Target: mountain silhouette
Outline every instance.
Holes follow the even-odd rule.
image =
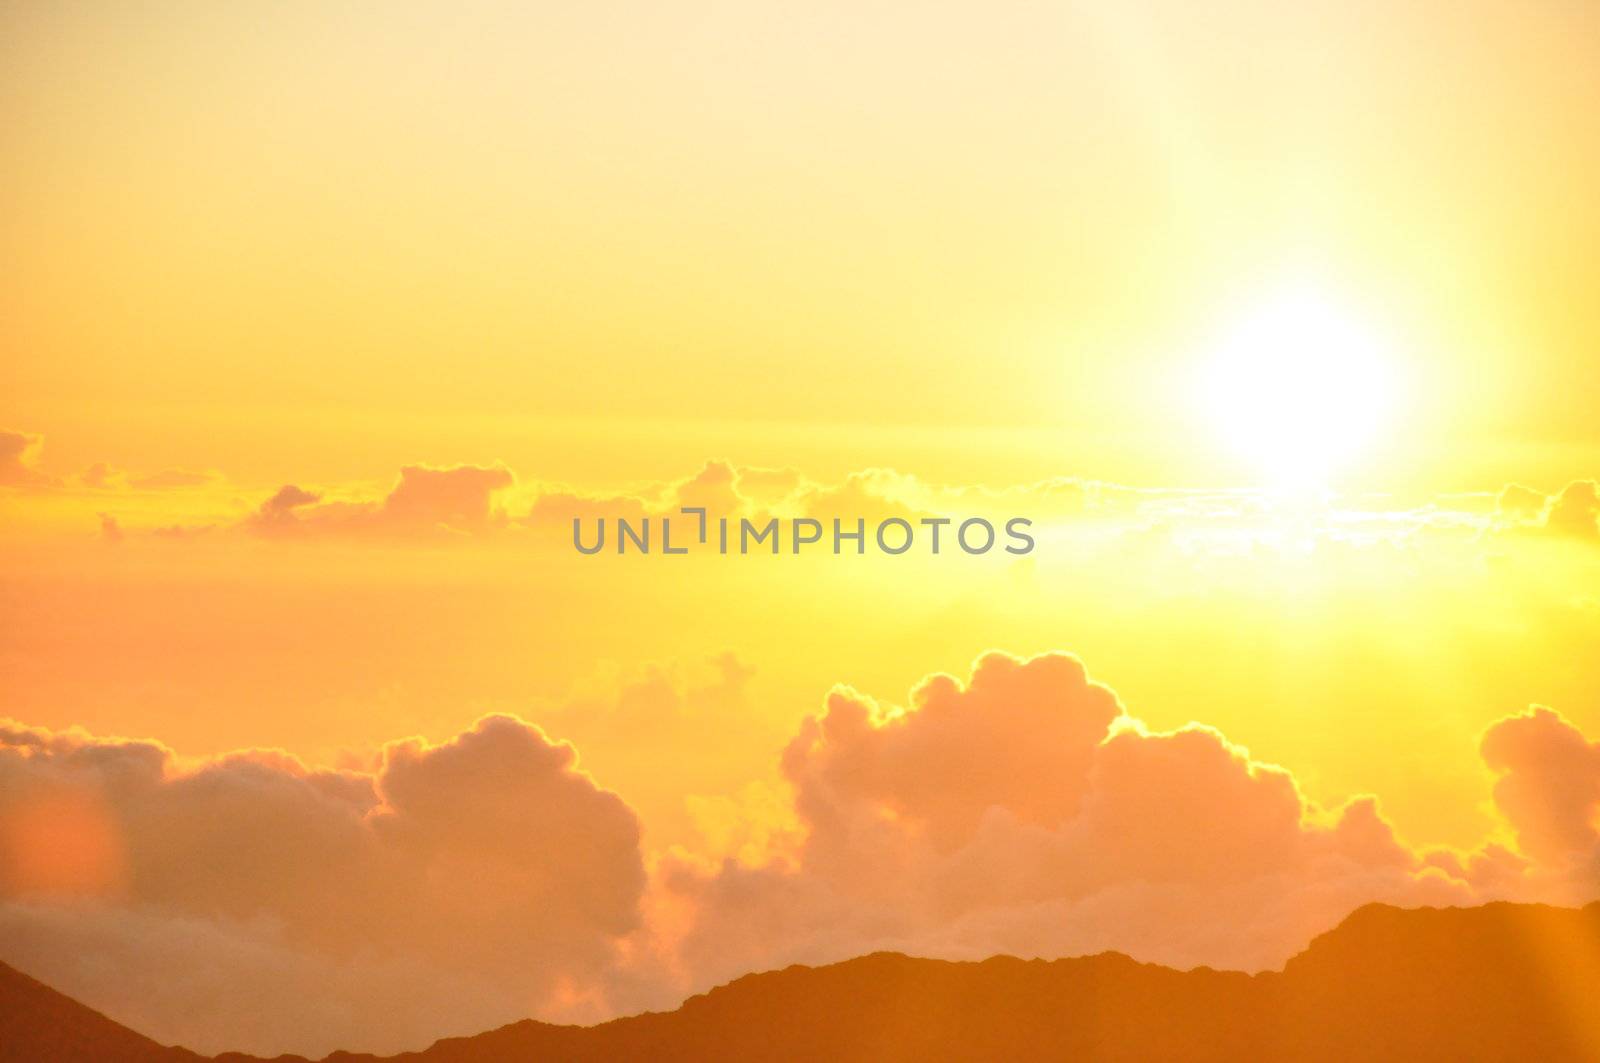
[[[0,963],[0,1061],[58,1061],[100,1060],[136,1063],[197,1063],[203,1058],[181,1048],[167,1048],[117,1023],[7,965]]]
[[[747,976],[688,1000],[674,1011],[636,1015],[591,1027],[559,1026],[528,1020],[384,1060],[424,1063],[621,1060],[1182,1060],[1600,1060],[1600,905],[1599,901],[1580,910],[1500,903],[1474,908],[1404,910],[1382,905],[1364,906],[1277,971],[1253,975],[1202,968],[1181,972],[1113,954],[1049,961],[996,957],[980,962],[947,962],[883,952],[817,968],[800,966]],[[14,970],[0,966],[0,1060],[193,1062],[202,1059],[180,1048],[164,1048]],[[367,1063],[380,1057],[337,1052],[326,1063]],[[226,1052],[217,1061],[248,1063],[256,1057]]]

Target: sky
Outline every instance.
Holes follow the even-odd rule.
[[[1592,415],[1600,371],[1600,10],[1588,3],[1083,3],[1048,4],[309,4],[12,5],[0,18],[0,262],[0,873],[0,956],[143,1032],[204,1050],[402,1049],[528,1015],[582,1021],[663,1005],[748,970],[890,948],[932,956],[1068,955],[1108,948],[1180,966],[1274,967],[1358,904],[1594,899],[1600,838],[1600,424]],[[1031,519],[1033,552],[675,557],[577,553],[570,522],[670,517],[695,504],[738,520]],[[138,988],[200,970],[165,996]]]
[[[1585,388],[1592,376],[1596,142],[1596,15],[1590,4],[1499,4],[1111,5],[811,5],[803,16],[768,5],[595,5],[580,15],[544,5],[391,5],[380,17],[359,5],[283,4],[269,16],[230,5],[32,5],[9,13],[3,92],[10,219],[5,227],[8,406],[62,463],[209,464],[264,483],[292,475],[386,477],[400,461],[500,460],[558,478],[620,482],[673,475],[711,455],[838,475],[871,460],[927,475],[1029,479],[1060,472],[1137,483],[1235,484],[1244,472],[1177,427],[1188,347],[1286,272],[1309,270],[1392,329],[1418,387],[1403,444],[1357,476],[1478,487],[1483,479],[1568,479],[1593,473]]]

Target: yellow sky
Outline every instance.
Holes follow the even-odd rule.
[[[1592,109],[1600,80],[1593,6],[1560,4],[1037,5],[996,12],[958,5],[698,5],[692,12],[641,5],[386,5],[381,21],[353,5],[285,4],[268,17],[199,2],[107,14],[97,5],[31,5],[8,12],[0,87],[7,144],[4,413],[13,427],[47,435],[49,464],[214,467],[245,481],[382,478],[404,461],[501,460],[551,478],[615,482],[673,476],[711,455],[832,474],[883,463],[939,478],[1007,481],[1064,473],[1159,485],[1236,483],[1249,475],[1183,419],[1180,391],[1194,342],[1287,272],[1311,272],[1386,322],[1421,385],[1404,415],[1411,430],[1359,479],[1468,487],[1528,477],[1552,485],[1593,470],[1596,442],[1583,394],[1593,383],[1599,161]]]
[[[550,480],[593,492],[681,479],[713,456],[834,481],[857,469],[889,466],[935,484],[1006,486],[1059,475],[1162,488],[1258,484],[1302,456],[1281,444],[1299,409],[1253,421],[1275,398],[1223,377],[1224,401],[1196,400],[1234,333],[1287,285],[1301,285],[1381,341],[1382,368],[1397,385],[1367,446],[1337,471],[1340,486],[1400,490],[1380,510],[1522,480],[1549,492],[1600,467],[1600,436],[1589,408],[1595,377],[1600,61],[1595,9],[1583,4],[1042,5],[1005,11],[918,6],[588,5],[582,10],[396,3],[378,20],[350,5],[288,4],[268,16],[202,3],[108,13],[97,5],[38,5],[9,11],[0,92],[8,141],[3,425],[33,435],[27,473],[55,486],[6,498],[15,613],[13,697],[46,722],[149,731],[204,751],[263,741],[319,753],[372,740],[373,719],[444,736],[483,706],[559,697],[597,668],[740,654],[782,704],[758,714],[777,731],[840,680],[895,697],[929,668],[958,669],[985,648],[1090,650],[1154,720],[1207,719],[1343,790],[1379,788],[1401,769],[1347,771],[1369,748],[1322,721],[1393,691],[1396,672],[1452,675],[1490,634],[1434,635],[1455,568],[1363,570],[1388,630],[1336,587],[1354,561],[1321,559],[1318,589],[1257,572],[1115,586],[1056,557],[1020,583],[979,590],[946,573],[919,589],[891,578],[873,609],[845,582],[862,629],[840,639],[807,629],[782,579],[714,570],[721,600],[648,614],[633,599],[691,592],[587,588],[571,566],[491,552],[466,564],[396,548],[336,561],[253,546],[244,572],[228,544],[107,561],[94,539],[103,512],[137,535],[168,525],[235,527],[279,484],[295,482],[339,498],[382,498],[401,464],[506,463],[528,499]],[[1269,633],[1291,639],[1284,674],[1387,665],[1366,684],[1324,686],[1307,709],[1261,674],[1209,685],[1167,681]],[[1459,839],[1482,826],[1445,782],[1418,802],[1418,828]],[[1501,710],[1546,695],[1542,683],[1505,681],[1452,727],[1457,746]],[[1323,358],[1350,395],[1319,410],[1336,444],[1365,387],[1346,344]],[[1577,620],[1534,627],[1512,673],[1544,676]],[[332,588],[351,615],[335,637],[305,618]],[[1150,628],[1172,629],[1176,660],[1159,665],[1135,649]],[[599,633],[549,613],[553,604],[621,614]],[[781,603],[767,633],[742,598],[771,590]],[[1500,616],[1494,588],[1470,573],[1471,610]],[[892,652],[845,652],[877,626],[894,629]],[[162,492],[141,478],[203,471],[206,481]],[[1321,326],[1315,317],[1269,336],[1267,354]],[[441,594],[471,620],[438,634]],[[393,618],[374,629],[353,619],[375,607]],[[1392,719],[1423,720],[1414,694]],[[115,482],[84,486],[101,461]],[[407,654],[437,641],[428,667]],[[1154,564],[1138,543],[1122,563]]]
[[[372,740],[373,699],[413,702],[388,723],[444,735],[484,705],[560,695],[602,662],[697,661],[731,649],[782,690],[768,723],[806,713],[834,680],[872,684],[894,697],[930,667],[957,669],[986,647],[1092,649],[1154,719],[1219,721],[1306,771],[1360,757],[1365,745],[1307,722],[1259,676],[1202,692],[1157,678],[1231,652],[1214,632],[1241,608],[1245,632],[1302,632],[1285,670],[1350,647],[1360,663],[1451,674],[1487,635],[1430,636],[1458,572],[1384,562],[1369,582],[1386,635],[1362,606],[1289,584],[1242,606],[1276,570],[1114,587],[1048,560],[1054,590],[888,584],[871,616],[895,630],[919,594],[937,617],[973,595],[992,604],[945,627],[922,617],[883,654],[805,629],[781,580],[770,635],[740,602],[769,577],[716,572],[718,619],[693,621],[693,603],[654,618],[583,586],[570,568],[491,553],[462,564],[391,548],[355,561],[253,548],[242,572],[229,544],[112,562],[93,552],[101,513],[144,535],[166,525],[235,527],[283,482],[346,498],[382,498],[402,464],[506,463],[526,501],[552,480],[590,491],[673,481],[715,456],[834,482],[865,467],[891,467],[935,484],[1004,486],[1060,475],[1164,489],[1259,483],[1299,411],[1290,407],[1241,453],[1213,416],[1246,424],[1276,396],[1196,403],[1226,337],[1286,284],[1306,284],[1354,326],[1375,331],[1396,387],[1373,439],[1337,482],[1401,491],[1373,508],[1403,511],[1451,490],[1491,493],[1513,480],[1551,491],[1600,467],[1591,395],[1596,384],[1600,38],[1591,4],[1038,5],[998,11],[953,5],[696,6],[386,5],[381,20],[351,5],[287,4],[267,15],[198,2],[108,13],[100,5],[33,5],[8,11],[0,85],[6,146],[3,426],[30,435],[26,475],[52,485],[6,498],[15,613],[13,696],[47,722],[154,731],[203,751],[259,741],[318,751]],[[1499,710],[1545,695],[1540,682],[1507,682],[1451,732],[1459,746]],[[334,585],[345,609],[393,611],[389,628],[296,619]],[[1390,673],[1323,690],[1317,719],[1393,689]],[[1586,625],[1564,620],[1527,635],[1531,675]],[[1158,666],[1134,649],[1150,626],[1173,626],[1179,662]],[[568,586],[569,607],[621,614],[598,634],[548,612]],[[1457,838],[1479,821],[1435,808],[1417,824]],[[1365,386],[1320,410],[1336,443]],[[471,622],[440,636],[433,620],[455,592]],[[164,492],[141,482],[175,469],[210,478]],[[1501,616],[1492,588],[1471,574],[1472,609]],[[1325,353],[1335,383],[1356,381],[1347,347]],[[408,654],[432,639],[441,645],[428,682]],[[1337,586],[1348,560],[1322,560],[1321,586]],[[1393,781],[1334,771],[1342,790]],[[372,674],[401,657],[405,681]],[[85,486],[102,461],[115,482]],[[352,676],[348,655],[378,654]]]
[[[1580,1],[879,4],[174,3],[7,5],[0,22],[0,955],[144,1030],[205,1048],[401,1047],[527,1015],[589,1019],[656,1006],[749,970],[891,948],[942,955],[1058,955],[1117,948],[1164,963],[1272,967],[1357,905],[1592,900],[1600,771],[1600,256],[1600,5]],[[1032,518],[1039,545],[1030,555],[584,557],[570,547],[572,518],[666,516],[686,505],[754,519]],[[104,921],[34,903],[39,891],[104,902]],[[140,988],[198,971],[208,984],[151,997]]]

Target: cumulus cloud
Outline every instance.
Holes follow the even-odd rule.
[[[417,985],[494,988],[495,1016],[476,1005],[464,1013],[499,1022],[539,1013],[568,1017],[574,1000],[597,1000],[622,939],[637,927],[645,877],[637,818],[624,803],[578,770],[574,748],[511,716],[492,716],[440,746],[415,739],[389,744],[373,773],[316,770],[282,753],[250,750],[189,765],[155,742],[106,739],[15,725],[0,726],[0,927],[6,958],[117,1015],[139,1015],[149,1034],[202,1048],[247,1047],[324,1052],[342,1042],[392,1050],[416,1046],[446,1030],[386,1021],[392,1008],[417,996]],[[227,968],[204,1000],[228,990],[226,1006],[197,1016],[192,1001],[173,1001],[161,1012],[140,985],[171,979],[191,984],[190,961]],[[243,1044],[230,1016],[251,1015],[259,1039]],[[320,1027],[307,1016],[342,1010],[361,1019]],[[253,986],[299,986],[299,992],[256,997]],[[365,968],[376,972],[381,993],[348,974]],[[201,962],[208,941],[220,951]]]
[[[1468,886],[1422,864],[1394,835],[1370,798],[1327,811],[1308,803],[1287,771],[1260,763],[1207,727],[1153,734],[1127,715],[1110,689],[1090,681],[1077,659],[1056,653],[1024,661],[993,653],[978,661],[969,683],[934,675],[914,693],[908,709],[885,706],[850,690],[835,690],[822,714],[806,721],[782,758],[804,839],[788,857],[753,866],[729,863],[706,869],[685,861],[670,869],[671,887],[695,898],[695,922],[681,941],[682,960],[700,981],[715,981],[745,969],[798,961],[826,961],[882,947],[957,958],[1008,952],[1049,956],[1114,949],[1181,967],[1201,963],[1252,969],[1275,966],[1356,903],[1377,898],[1415,903],[1468,899]]]
[[[930,675],[900,707],[841,686],[792,733],[779,759],[781,778],[690,800],[690,813],[711,835],[708,846],[645,854],[635,811],[579,770],[574,748],[511,716],[490,716],[445,743],[390,742],[369,770],[316,770],[281,752],[254,750],[190,762],[157,743],[0,725],[0,956],[164,1040],[261,1050],[396,1049],[530,1015],[585,1020],[674,1001],[742,973],[797,962],[826,962],[880,949],[954,958],[1079,955],[1113,949],[1178,967],[1274,968],[1362,903],[1467,904],[1499,899],[1583,902],[1600,890],[1600,746],[1545,708],[1501,719],[1482,738],[1495,803],[1514,841],[1466,851],[1416,849],[1400,839],[1370,795],[1325,808],[1307,799],[1292,775],[1199,723],[1163,733],[1144,726],[1072,656],[1056,653],[1023,660],[991,652],[965,678]],[[648,672],[609,710],[616,728],[648,735],[651,714],[682,709],[683,689],[709,700],[706,748],[728,741],[719,714],[742,699],[747,670],[725,657],[703,683]]]
[[[1600,869],[1600,744],[1590,743],[1574,725],[1549,708],[1538,707],[1500,721],[1487,731],[1480,748],[1486,765],[1499,776],[1494,788],[1495,803],[1516,835],[1518,850],[1548,866]]]

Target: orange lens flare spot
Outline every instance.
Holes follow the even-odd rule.
[[[100,797],[85,790],[61,789],[0,810],[0,887],[6,896],[90,897],[115,895],[126,880],[126,856],[120,829]]]

